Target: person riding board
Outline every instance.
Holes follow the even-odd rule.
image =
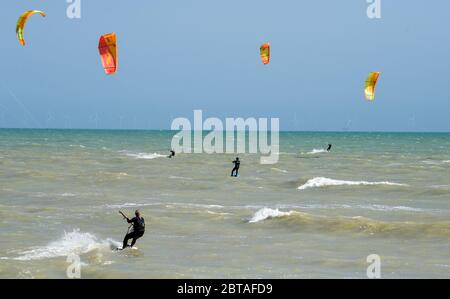
[[[332,144],[328,144],[328,146],[327,151],[330,152],[332,147]]]
[[[123,245],[122,249],[124,249],[127,247],[133,247],[137,240],[143,236],[145,232],[145,221],[143,217],[141,217],[140,211],[136,209],[135,213],[135,217],[131,219],[128,218],[125,214],[120,211],[118,212],[126,219],[127,223],[131,223],[133,227],[132,231],[127,233],[123,241]],[[132,239],[131,245],[128,245],[128,240]]]
[[[237,159],[233,161],[234,167],[231,173],[231,176],[237,177],[238,175],[239,168],[240,166],[240,161],[238,157],[235,158]]]
[[[169,154],[168,158],[171,158],[175,157],[175,151],[174,150],[170,150],[170,156]]]

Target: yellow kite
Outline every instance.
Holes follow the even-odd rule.
[[[25,25],[29,17],[35,14],[39,13],[42,17],[46,17],[46,15],[44,12],[37,10],[31,10],[23,13],[19,18],[17,22],[16,29],[16,34],[18,39],[22,46],[25,46],[25,42],[23,34],[24,28]]]
[[[270,44],[268,43],[264,43],[260,48],[260,53],[263,64],[266,65],[269,63],[270,59]]]
[[[380,72],[371,72],[368,77],[365,83],[365,96],[368,101],[373,101],[375,98],[375,89],[378,79],[380,75]]]

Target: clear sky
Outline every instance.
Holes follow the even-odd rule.
[[[442,131],[450,131],[450,17],[450,0],[382,0],[382,18],[376,21],[366,16],[367,0],[229,0],[225,1],[211,0],[81,0],[81,19],[69,19],[66,15],[67,2],[63,0],[2,0],[0,12],[0,127],[14,127],[168,129],[174,117],[193,118],[193,109],[202,109],[205,117],[278,117],[283,130]],[[119,73],[114,76],[106,76],[101,66],[97,48],[100,34],[117,32],[119,45]],[[19,14],[28,9],[42,9],[49,15],[45,19],[36,14],[28,22],[25,31],[26,47],[20,46],[15,35],[15,25]],[[376,101],[370,104],[364,100],[363,89],[364,81],[370,71],[382,71]],[[258,46],[267,41],[272,45],[272,61],[267,67],[261,64]]]

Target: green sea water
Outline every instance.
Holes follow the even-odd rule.
[[[450,133],[280,133],[280,161],[274,165],[261,165],[259,154],[238,154],[242,161],[239,179],[230,177],[234,154],[177,154],[174,159],[166,159],[175,132],[164,131],[32,130],[1,129],[0,137],[0,278],[66,278],[67,258],[71,253],[81,256],[81,278],[366,278],[367,256],[375,253],[381,257],[382,278],[450,278]],[[147,231],[137,244],[138,249],[115,252],[110,249],[119,246],[128,226],[117,212],[121,210],[131,215],[139,207],[147,223]],[[329,143],[334,144],[331,153],[322,149]]]

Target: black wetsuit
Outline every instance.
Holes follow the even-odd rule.
[[[330,151],[332,147],[332,144],[329,144],[327,150],[328,151]]]
[[[240,160],[236,160],[232,162],[235,165],[231,173],[231,176],[237,177],[238,175],[238,173],[240,165]]]
[[[170,151],[170,154],[168,158],[172,158],[175,157],[175,153],[172,149],[172,151]]]
[[[137,218],[139,217],[135,217],[130,220],[131,219],[127,219],[128,224],[129,223],[133,223],[133,230],[125,236],[122,249],[128,247],[128,240],[132,239],[132,243],[131,243],[130,247],[133,247],[136,242],[136,240],[140,238],[144,235],[145,231],[145,221],[143,217]]]

